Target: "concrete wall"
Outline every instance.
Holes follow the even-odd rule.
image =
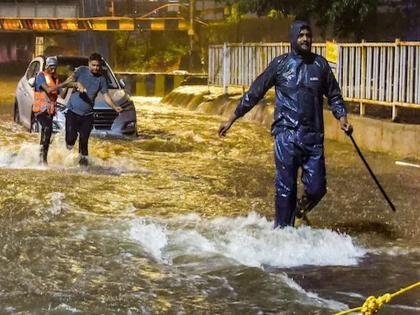
[[[5,3],[0,0],[0,16],[5,17],[67,17],[77,17],[79,9],[77,3],[59,4],[51,3],[47,4],[41,3],[29,3],[29,0],[25,3]]]
[[[420,125],[404,124],[400,124],[387,121],[358,116],[356,115],[350,115],[349,120],[355,129],[354,138],[356,142],[360,147],[365,148],[371,151],[384,152],[390,153],[402,158],[410,158],[420,160]],[[328,112],[324,110],[325,128],[325,133],[327,138],[343,142],[348,141],[336,122],[335,118]]]

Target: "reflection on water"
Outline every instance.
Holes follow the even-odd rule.
[[[328,142],[326,147],[329,185],[327,197],[311,215],[314,226],[273,230],[273,164],[272,141],[267,130],[254,124],[238,123],[225,140],[217,137],[218,117],[160,105],[155,98],[138,98],[137,102],[140,137],[135,141],[93,139],[90,146],[91,166],[84,171],[77,167],[77,152],[67,151],[63,144],[63,134],[54,135],[48,167],[38,167],[38,136],[28,133],[5,117],[0,129],[0,207],[0,314],[283,314],[326,314],[360,305],[368,295],[392,292],[419,279],[419,230],[418,208],[419,170],[396,166],[389,156],[366,153],[368,160],[397,207],[397,214],[391,213],[351,146]],[[420,312],[420,294],[418,290],[408,293],[383,309],[383,314],[416,314]]]

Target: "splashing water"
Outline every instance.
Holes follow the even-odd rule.
[[[355,245],[351,237],[328,230],[319,230],[308,227],[279,229],[272,230],[273,223],[254,213],[250,213],[247,217],[227,218],[216,218],[211,220],[183,221],[183,218],[173,218],[164,222],[148,222],[143,219],[133,223],[129,235],[147,249],[151,255],[161,261],[167,260],[172,261],[178,256],[187,255],[210,259],[215,256],[222,256],[243,265],[253,267],[260,267],[267,266],[284,268],[308,265],[341,265],[345,266],[357,264],[358,259],[365,254],[366,250]],[[170,247],[166,252],[165,247]],[[186,227],[187,222],[190,227]]]

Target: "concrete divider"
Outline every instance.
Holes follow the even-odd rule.
[[[126,84],[125,90],[132,95],[141,96],[158,96],[162,97],[168,94],[175,88],[181,85],[188,84],[192,85],[197,84],[207,84],[207,74],[174,73],[151,73],[129,72],[116,72],[117,77],[123,79]]]
[[[404,124],[400,124],[387,121],[354,115],[350,115],[349,120],[355,129],[354,138],[360,148],[371,151],[387,153],[399,158],[406,158],[420,161],[420,147],[419,143],[420,135],[420,125]],[[212,86],[180,86],[162,99],[162,103],[168,103],[172,105],[184,107],[192,110],[196,110],[215,115],[220,115],[226,118],[230,115],[235,108],[242,94],[241,88],[229,88],[229,94],[224,96],[222,87]],[[263,124],[268,128],[270,127],[273,119],[274,99],[274,93],[270,90],[264,99],[252,110],[241,119],[251,121]],[[349,139],[341,130],[338,122],[328,109],[324,111],[325,138],[345,143],[349,143]]]

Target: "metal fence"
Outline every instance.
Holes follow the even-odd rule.
[[[345,100],[360,103],[360,114],[365,115],[365,104],[378,104],[392,107],[392,120],[397,117],[399,107],[420,109],[420,42],[401,42],[397,40],[393,43],[354,43],[338,44],[339,54],[337,69],[338,80]],[[209,84],[223,85],[226,92],[229,85],[249,86],[252,82],[265,68],[274,57],[290,51],[290,43],[272,43],[268,44],[233,44],[215,45],[209,47],[209,71],[208,76]],[[325,56],[326,50],[326,44],[313,44],[313,52]]]

